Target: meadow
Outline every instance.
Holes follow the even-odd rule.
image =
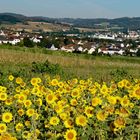
[[[55,52],[40,48],[21,48],[17,46],[0,46],[0,107],[1,105],[0,114],[0,140],[64,140],[62,139],[71,140],[140,140],[140,113],[139,109],[140,99],[140,58],[136,57],[106,56],[96,56],[84,54],[75,54],[60,52]]]
[[[107,81],[112,79],[116,80],[117,79],[128,77],[126,78],[132,78],[130,77],[136,78],[140,76],[140,58],[136,57],[118,56],[111,56],[113,57],[105,56],[96,56],[84,54],[75,54],[58,51],[53,51],[47,50],[44,48],[28,48],[12,46],[1,46],[0,49],[0,71],[2,74],[7,73],[5,74],[23,72],[24,76],[26,75],[30,76],[37,74],[32,72],[32,62],[35,62],[43,65],[47,59],[50,63],[54,64],[58,64],[63,70],[63,72],[58,72],[58,75],[61,75],[64,79],[77,77],[75,78],[81,78],[85,79],[89,77],[91,77],[96,80],[99,81]],[[49,70],[48,74],[53,75]]]

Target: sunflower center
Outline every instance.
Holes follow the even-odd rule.
[[[28,102],[26,102],[27,107],[30,103]]]
[[[79,121],[81,124],[85,123],[85,119],[84,118],[80,118]]]
[[[52,100],[53,99],[52,95],[49,95],[48,98],[48,100]]]
[[[8,103],[12,102],[8,99],[5,101]]]
[[[69,120],[68,123],[71,127],[72,125],[73,124],[71,120]]]
[[[135,91],[136,95],[140,96],[140,89],[139,89]]]
[[[4,126],[1,126],[0,129],[3,130],[4,130]]]
[[[77,92],[73,92],[73,94],[75,97],[78,93]]]
[[[5,98],[5,95],[1,95],[1,98]]]
[[[30,109],[29,114],[33,114],[33,111],[31,110]]]
[[[92,110],[88,109],[87,112],[87,114],[92,114]]]
[[[67,136],[68,136],[69,139],[73,139],[74,135],[72,132],[69,132]]]
[[[10,118],[7,114],[5,117],[6,120],[9,120]]]
[[[123,108],[119,111],[124,114],[128,114],[128,111]]]
[[[21,95],[20,100],[24,100],[24,97],[22,96]]]
[[[118,125],[124,125],[125,123],[126,122],[122,119],[120,117],[117,121]]]
[[[53,123],[56,123],[56,120],[53,120]]]
[[[123,103],[126,104],[128,103],[128,100],[124,100]]]

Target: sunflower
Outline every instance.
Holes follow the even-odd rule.
[[[63,82],[59,82],[58,85],[60,88],[63,88],[64,84]]]
[[[130,103],[130,101],[127,96],[123,96],[125,97],[121,98],[120,103],[123,107],[128,107]]]
[[[22,123],[18,123],[17,125],[16,123],[15,129],[16,127],[16,131],[20,132],[23,128],[24,127]]]
[[[20,103],[24,102],[27,98],[27,96],[26,95],[21,93],[20,95],[19,93],[18,102]]]
[[[49,104],[55,103],[54,102],[56,99],[55,95],[53,93],[49,93],[46,97],[46,102]]]
[[[96,116],[99,121],[105,121],[105,120],[107,117],[107,113],[103,112],[104,111],[101,111],[97,112]]]
[[[115,105],[117,102],[117,98],[114,96],[108,96],[107,99],[110,104]]]
[[[32,117],[34,120],[38,120],[39,118],[39,114],[38,113],[34,113]]]
[[[60,121],[58,117],[51,117],[49,122],[50,124],[56,126],[54,125],[58,125]]]
[[[25,131],[22,133],[22,137],[25,139],[31,139],[31,133],[29,131]]]
[[[92,99],[92,106],[94,106],[101,105],[102,104],[102,100],[100,98],[96,97]]]
[[[74,89],[73,91],[72,89],[71,95],[73,98],[77,98],[80,97],[80,93],[79,89]]]
[[[116,91],[117,89],[117,85],[114,83],[112,83],[110,87],[111,92],[112,91]]]
[[[114,110],[114,106],[110,105],[107,105],[103,108],[106,113],[111,115],[112,113],[113,115],[115,108]]]
[[[29,108],[32,104],[31,100],[24,100],[24,106],[27,108]]]
[[[17,112],[18,112],[19,116],[23,116],[24,114],[24,110],[23,109],[19,109]]]
[[[24,122],[26,123],[24,123],[26,127],[30,127],[31,126],[31,122],[28,120],[26,121]]]
[[[19,86],[18,87],[17,86],[15,90],[17,90],[15,91],[19,93],[21,91],[21,87]]]
[[[76,106],[77,104],[77,100],[75,99],[71,99],[70,103],[72,106]]]
[[[67,118],[65,122],[64,120],[64,126],[67,128],[72,128],[74,125],[73,120],[70,118],[68,118],[68,120]]]
[[[36,78],[32,78],[31,80],[31,84],[34,86],[36,86],[38,83],[38,79]]]
[[[121,117],[118,117],[114,122],[115,127],[119,129],[124,128],[126,123],[125,119]]]
[[[128,80],[125,85],[126,88],[129,89],[133,86],[132,85]]]
[[[13,75],[9,75],[8,79],[11,81],[15,80],[14,79],[14,76]]]
[[[108,93],[108,88],[105,84],[100,88],[100,91],[105,97]]]
[[[77,133],[74,129],[71,129],[67,130],[64,136],[65,139],[68,140],[76,140]]]
[[[27,83],[23,82],[21,83],[20,84],[20,85],[22,88],[26,86],[26,84]]]
[[[10,106],[13,102],[12,99],[8,98],[10,99],[6,99],[5,101],[5,105],[6,105]]]
[[[7,98],[7,94],[5,93],[0,93],[0,99],[1,101],[5,101]]]
[[[7,128],[6,124],[2,123],[0,123],[0,133],[2,133],[6,132]]]
[[[135,98],[140,99],[140,88],[136,88],[134,91],[134,97],[137,97]]]
[[[117,114],[122,117],[128,117],[130,114],[129,110],[125,108],[122,108],[118,109],[120,110],[116,109],[115,114]]]
[[[68,116],[68,114],[64,112],[62,113],[60,113],[59,116],[62,120],[66,120]]]
[[[38,83],[41,83],[42,82],[41,78],[37,77],[39,78],[36,78]]]
[[[4,92],[4,94],[7,90],[7,88],[3,86],[1,88],[1,92]]]
[[[84,126],[83,127],[87,125],[87,118],[85,116],[81,115],[80,114],[77,118],[76,116],[76,124],[80,126]]]
[[[13,117],[12,113],[8,112],[4,113],[2,115],[2,121],[7,123],[11,122]]]
[[[18,77],[16,79],[16,83],[19,84],[21,84],[23,82],[22,78]]]
[[[85,80],[81,80],[79,81],[80,85],[81,85],[85,84]]]
[[[42,106],[42,99],[40,98],[39,97],[36,101],[36,103],[38,106]]]
[[[39,129],[35,129],[35,132],[34,133],[37,138],[40,134],[41,133]]]
[[[64,108],[62,105],[56,104],[54,107],[55,112],[58,114],[62,113],[63,112],[63,108]]]
[[[88,118],[92,117],[93,115],[93,107],[89,106],[86,106],[85,109],[84,113],[86,114]]]
[[[26,112],[27,116],[29,117],[33,116],[33,115],[35,112],[35,110],[33,109],[28,109]]]
[[[51,84],[53,86],[57,86],[58,84],[58,80],[56,79],[52,79]]]
[[[2,133],[0,137],[0,140],[18,140],[16,138],[11,136],[11,134],[7,133]]]

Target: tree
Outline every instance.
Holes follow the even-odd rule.
[[[69,40],[71,39],[65,38],[64,41],[64,45],[67,45],[73,43]]]
[[[139,58],[140,56],[140,50],[139,48],[136,54]]]
[[[23,40],[23,42],[24,46],[29,47],[34,47],[34,45],[33,41],[32,41],[27,37],[26,36]]]
[[[61,41],[58,39],[52,39],[51,43],[54,44],[55,47],[59,49],[60,49],[60,45]]]
[[[40,43],[37,44],[41,47],[44,47],[52,45],[51,44],[50,40],[46,39],[47,38],[42,38]]]

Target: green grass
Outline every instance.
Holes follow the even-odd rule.
[[[107,56],[96,56],[84,54],[77,54],[69,53],[58,51],[51,51],[47,50],[44,48],[29,48],[14,46],[0,46],[0,72],[5,74],[14,73],[17,75],[20,74],[24,76],[32,77],[37,75],[31,71],[32,67],[32,62],[43,63],[47,60],[53,64],[54,64],[58,63],[62,68],[64,73],[61,73],[61,76],[66,79],[72,78],[74,77],[83,78],[85,79],[89,77],[93,77],[94,80],[99,81],[106,81],[114,79],[125,78],[130,78],[131,76],[135,78],[139,78],[140,76],[140,58],[136,57],[116,56],[109,57]],[[40,75],[42,75],[41,72]]]

